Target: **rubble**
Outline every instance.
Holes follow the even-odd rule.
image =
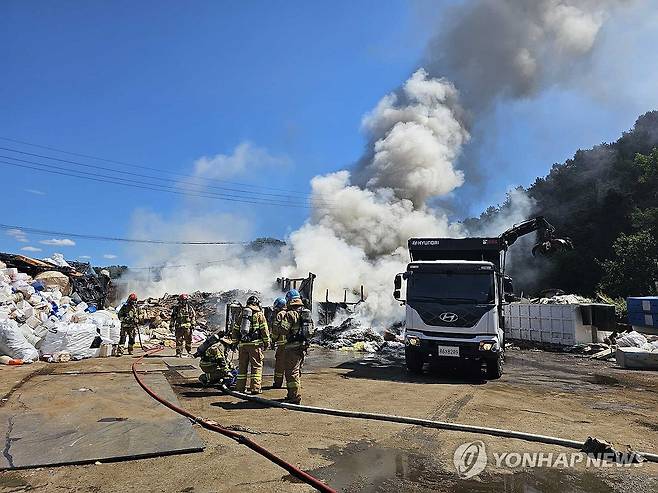
[[[316,344],[329,349],[350,350],[370,352],[377,352],[383,344],[384,340],[383,336],[370,327],[363,327],[359,320],[352,318],[346,318],[341,324],[336,326],[328,325],[318,329],[311,343]]]
[[[15,254],[0,253],[0,262],[4,263],[6,267],[19,271],[24,276],[28,276],[36,279],[41,276],[46,278],[51,283],[60,283],[58,290],[66,295],[76,293],[85,303],[97,305],[108,298],[108,291],[112,286],[102,283],[96,272],[89,264],[74,262],[67,262],[62,255],[57,253],[48,258],[41,260]],[[66,287],[65,276],[68,280],[70,287]],[[50,284],[46,287],[55,287]]]
[[[529,302],[535,304],[590,304],[595,303],[594,300],[581,296],[572,294],[561,294],[548,297],[534,298]]]
[[[595,355],[602,352],[610,349],[610,345],[603,343],[586,343],[582,344],[577,344],[573,346],[567,348],[566,351],[571,353],[585,355]]]
[[[226,306],[235,300],[243,304],[250,295],[260,296],[257,291],[245,291],[236,289],[222,292],[207,292],[195,291],[189,295],[189,301],[196,312],[198,329],[207,334],[221,330],[225,328]],[[171,311],[178,302],[178,294],[167,294],[159,298],[149,298],[139,301],[139,306],[142,311],[143,320],[153,332],[162,333],[170,329],[170,321]]]
[[[40,358],[50,361],[61,361],[99,356],[108,350],[101,347],[118,343],[120,328],[120,324],[114,311],[96,311],[96,307],[83,301],[78,294],[65,288],[70,288],[69,277],[58,271],[47,271],[37,274],[35,278],[15,267],[9,267],[0,261],[0,353],[8,358],[3,358],[8,365],[13,361],[32,362]]]
[[[311,341],[312,344],[334,350],[376,353],[385,356],[400,356],[404,349],[403,338],[399,335],[400,327],[396,326],[384,332],[384,336],[371,327],[364,327],[357,318],[348,317],[338,325],[329,325],[319,328]]]

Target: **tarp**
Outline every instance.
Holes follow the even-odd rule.
[[[39,274],[35,277],[36,280],[40,280],[48,289],[57,289],[64,295],[71,295],[71,285],[69,277],[62,273],[57,271],[47,271]]]

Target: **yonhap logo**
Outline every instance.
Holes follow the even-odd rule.
[[[438,318],[443,322],[452,323],[458,320],[458,315],[452,312],[445,312],[440,314]]]
[[[486,468],[487,462],[487,456],[484,442],[480,441],[473,441],[459,446],[455,451],[453,458],[453,462],[460,478],[467,479],[475,476],[481,473]]]

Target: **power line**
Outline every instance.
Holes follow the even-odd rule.
[[[149,244],[182,245],[245,245],[251,243],[246,241],[241,242],[221,241],[173,241],[165,240],[143,239],[104,236],[65,232],[53,231],[14,225],[0,224],[0,229],[5,230],[19,230],[25,233],[46,236],[53,236],[68,237],[82,239],[109,241]]]
[[[156,271],[164,269],[168,269],[190,267],[197,267],[210,265],[224,263],[230,260],[234,260],[234,258],[225,258],[227,259],[222,259],[204,262],[190,264],[168,265],[152,266],[132,267],[128,267],[127,270],[143,270]],[[247,255],[245,256],[240,256],[239,259],[244,259],[255,258],[259,255]]]
[[[108,171],[119,174],[129,175],[131,176],[173,183],[176,185],[181,185],[181,180],[176,180],[169,178],[164,178],[159,176],[147,175],[100,166],[43,155],[5,147],[0,147],[1,150],[17,153],[23,155],[57,161],[83,167]],[[259,196],[261,195],[270,197],[281,198],[288,200],[298,200],[297,196],[286,194],[261,192],[211,185],[205,185],[205,187],[225,191],[242,193]],[[199,187],[201,191],[205,191],[204,185],[196,184],[186,181],[184,186],[189,187],[190,185]],[[0,156],[0,157],[28,163],[41,164],[30,161],[26,161],[10,156]],[[187,180],[198,180],[198,177],[187,177]],[[53,166],[49,164],[42,164],[45,166]]]
[[[98,182],[120,185],[141,189],[168,193],[177,195],[198,197],[244,203],[288,207],[311,208],[311,205],[306,205],[255,198],[249,200],[249,198],[234,198],[237,197],[242,197],[229,194],[220,194],[209,192],[185,192],[168,186],[156,184],[150,184],[144,185],[140,182],[117,177],[88,173],[80,171],[38,163],[22,160],[40,167],[31,166],[26,164],[21,164],[5,161],[0,161],[0,164],[39,171],[51,174],[67,176]],[[66,170],[64,171],[54,171],[53,169]],[[108,179],[98,178],[100,176]],[[10,159],[17,160],[15,157]]]
[[[189,177],[186,174],[131,163],[99,157],[91,155],[73,152],[68,151],[49,146],[42,145],[0,136],[0,140],[16,143],[33,147],[45,149],[71,155],[111,163],[118,164],[122,166],[128,166],[132,168],[138,168],[183,177]],[[252,187],[279,191],[296,193],[298,190],[285,189],[260,185],[230,181],[213,178],[206,178],[207,180],[234,185]]]

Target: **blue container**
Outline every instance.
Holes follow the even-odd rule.
[[[38,292],[42,291],[46,288],[45,287],[44,283],[40,280],[36,280],[30,285]]]
[[[647,313],[658,314],[658,296],[649,296],[645,297],[631,297],[627,298],[627,307],[629,313]]]
[[[628,312],[628,320],[631,325],[637,326],[654,327],[658,327],[658,314],[641,313],[633,312]]]

